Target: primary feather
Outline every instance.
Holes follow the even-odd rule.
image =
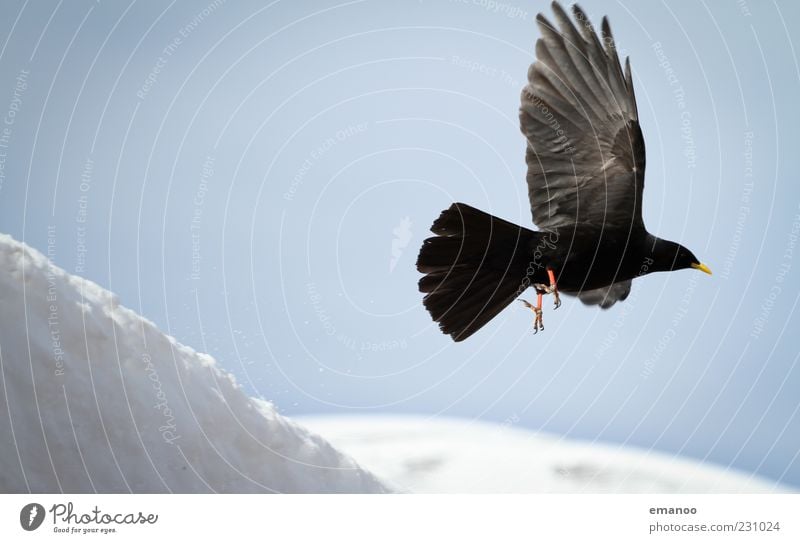
[[[536,17],[542,34],[536,45],[537,60],[531,65],[528,75],[529,82],[522,91],[520,114],[521,128],[528,141],[526,157],[528,168],[527,179],[533,219],[539,228],[546,229],[584,223],[615,228],[627,228],[641,222],[641,199],[644,183],[645,149],[639,123],[629,65],[623,73],[607,20],[603,20],[602,43],[580,7],[572,6],[580,30],[576,27],[558,3],[552,3],[559,29],[540,14]]]

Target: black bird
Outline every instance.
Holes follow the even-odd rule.
[[[629,296],[632,278],[652,272],[694,268],[710,274],[710,270],[682,245],[653,236],[646,229],[641,215],[645,165],[645,145],[638,118],[629,58],[622,69],[607,19],[603,18],[599,37],[581,8],[573,4],[574,23],[557,2],[552,4],[558,29],[541,14],[536,17],[542,34],[536,44],[536,60],[528,69],[528,83],[521,92],[520,123],[526,142],[527,181],[533,219],[539,231],[528,230],[462,203],[453,203],[430,227],[435,236],[423,241],[416,268],[425,275],[419,282],[419,290],[426,294],[422,302],[445,334],[460,342],[473,334],[531,286],[537,292],[537,304],[521,301],[535,312],[534,331],[542,329],[542,295],[553,293],[556,309],[560,304],[559,292],[577,296],[583,303],[607,308]]]

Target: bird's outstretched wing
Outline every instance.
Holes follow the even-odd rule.
[[[629,60],[622,69],[607,19],[603,19],[601,36],[597,35],[580,6],[573,5],[576,26],[558,3],[554,2],[553,7],[559,30],[541,14],[536,17],[542,35],[536,44],[536,60],[528,70],[529,83],[522,90],[520,114],[521,129],[528,141],[526,156],[528,168],[527,179],[534,223],[543,229],[590,223],[596,226],[628,229],[641,225],[641,201],[644,182],[645,146],[639,125]]]

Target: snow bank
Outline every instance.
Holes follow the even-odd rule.
[[[398,489],[415,492],[483,493],[514,492],[644,492],[663,493],[682,492],[695,493],[718,492],[796,492],[772,482],[710,464],[640,449],[582,442],[505,426],[455,419],[394,416],[331,416],[300,419],[307,427],[324,435],[340,450],[352,455],[364,466]]]
[[[54,266],[42,254],[4,235],[0,235],[0,464],[0,492],[380,492],[386,489],[378,480],[320,438],[276,413],[271,404],[244,395],[231,375],[220,369],[210,356],[196,352],[160,332],[153,324],[118,304],[116,296],[91,282],[75,277]]]

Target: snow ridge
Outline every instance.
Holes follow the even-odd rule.
[[[270,403],[245,395],[231,374],[219,368],[211,356],[197,352],[159,331],[151,322],[119,304],[117,296],[94,283],[72,275],[53,265],[43,254],[0,233],[0,459],[0,492],[386,492],[384,484],[322,439],[277,413]]]

